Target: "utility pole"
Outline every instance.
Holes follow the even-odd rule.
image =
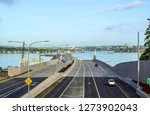
[[[138,45],[137,49],[138,51],[137,55],[138,61],[138,73],[137,84],[139,87],[140,83],[140,33],[138,31]]]
[[[25,58],[24,57],[25,47],[26,44],[25,41],[21,42],[22,41],[9,41],[7,42],[14,43],[21,43],[22,45],[22,50],[21,59]]]

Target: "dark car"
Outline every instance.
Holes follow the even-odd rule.
[[[98,64],[95,64],[95,67],[98,67]]]

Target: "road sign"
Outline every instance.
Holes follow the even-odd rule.
[[[25,81],[26,84],[29,85],[32,83],[32,80],[29,76]]]
[[[150,86],[150,78],[147,78],[147,84],[149,84]]]

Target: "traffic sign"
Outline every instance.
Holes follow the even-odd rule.
[[[147,84],[149,84],[150,86],[150,78],[147,78]]]
[[[29,85],[32,83],[32,80],[29,76],[25,81],[26,84]]]

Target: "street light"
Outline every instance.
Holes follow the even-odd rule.
[[[22,55],[21,59],[25,58],[24,57],[24,54],[25,44],[26,46],[25,41],[21,42],[22,41],[9,41],[7,42],[14,43],[19,43],[23,44],[22,49]]]
[[[137,48],[138,52],[137,51],[138,64],[138,74],[137,85],[140,86],[140,33],[138,31],[138,44]]]
[[[28,46],[28,78],[30,76],[29,73],[29,52],[30,54],[29,50],[30,52],[30,47],[34,44],[42,42],[50,42],[47,40],[43,41],[39,41],[33,42]],[[30,90],[30,85],[28,85],[28,95]]]
[[[56,64],[56,67],[55,72],[57,72],[60,68],[60,62],[62,59],[61,60],[62,56],[61,52],[60,53],[60,55],[58,51],[59,51],[59,48],[64,47],[70,46],[68,45],[70,44],[59,45],[57,46],[49,44],[45,44],[45,46],[50,46],[56,48],[57,52],[57,56],[58,55],[60,56]],[[60,50],[61,51],[61,48]],[[66,66],[66,63],[65,64]]]

